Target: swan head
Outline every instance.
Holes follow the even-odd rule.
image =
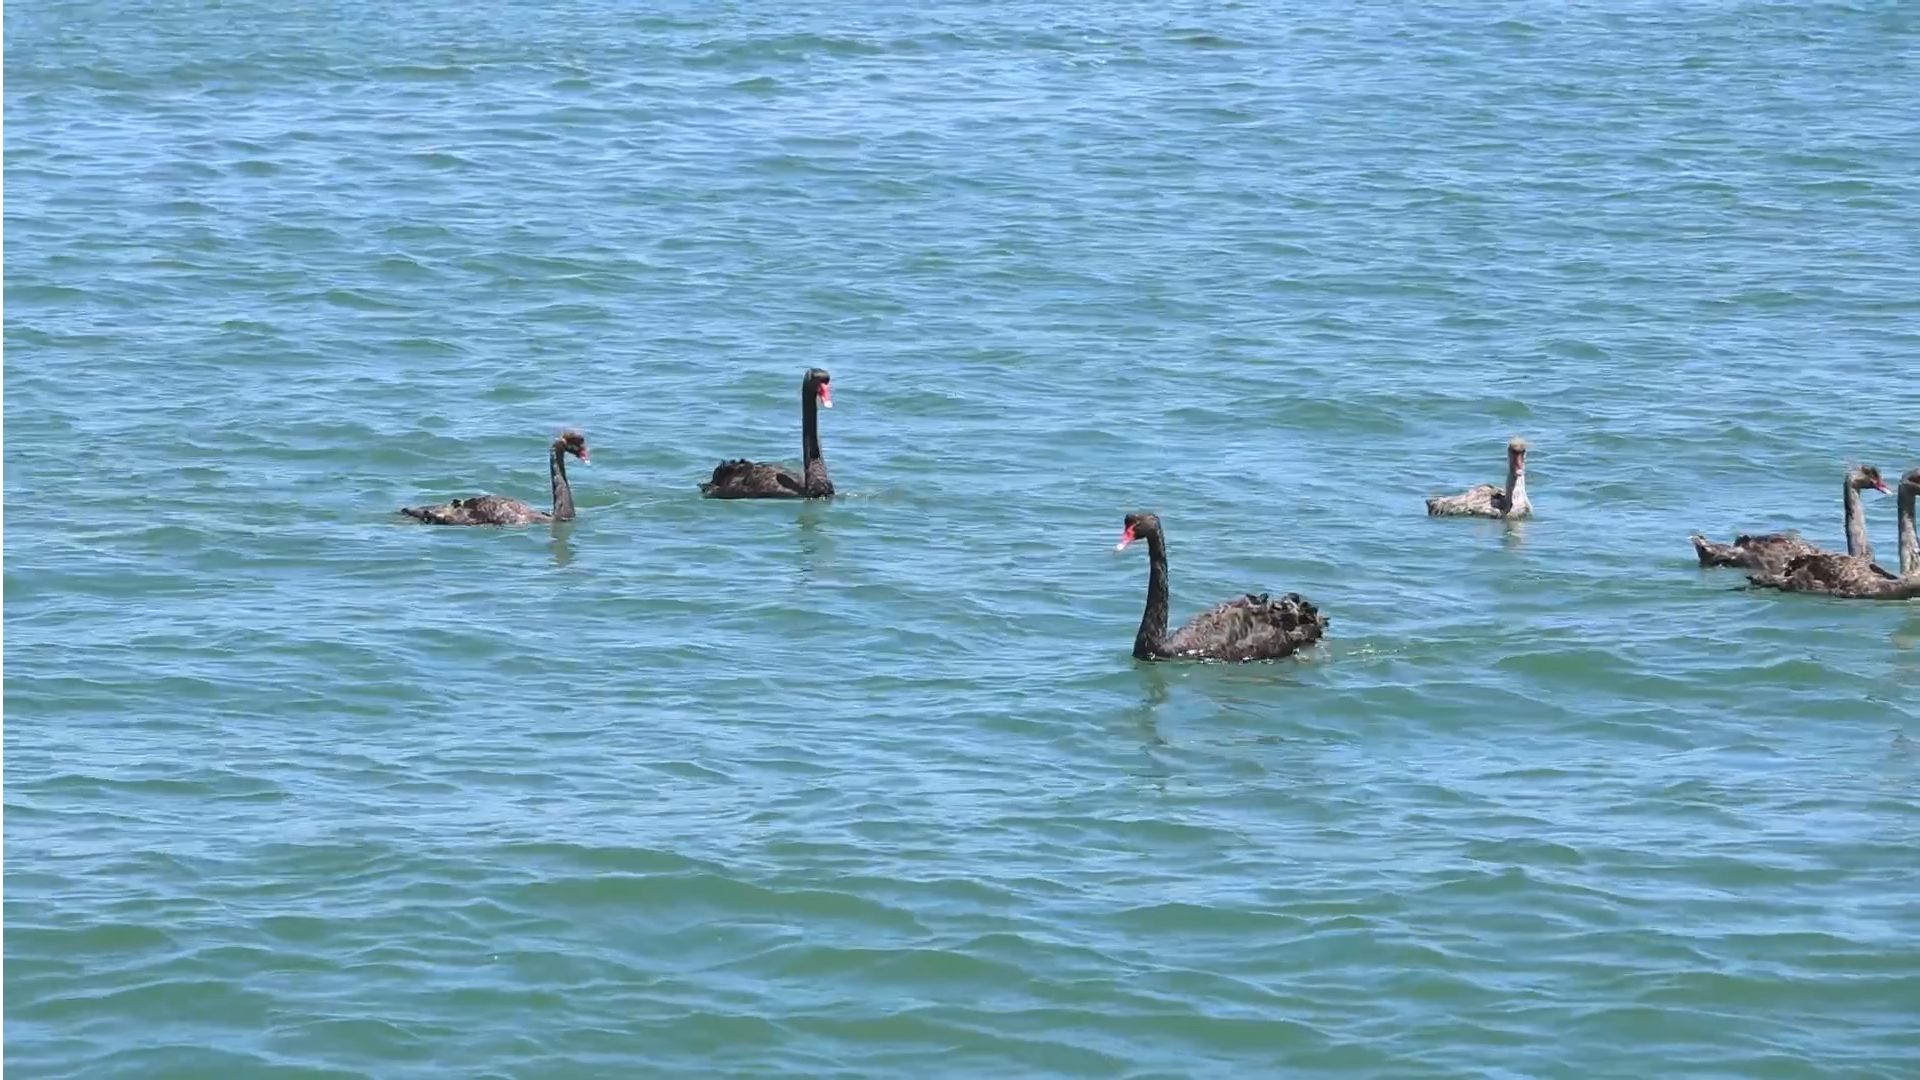
[[[1525,439],[1516,436],[1510,440],[1507,446],[1507,453],[1511,468],[1516,472],[1524,472],[1527,453],[1529,449],[1529,444]]]
[[[1920,468],[1916,468],[1907,472],[1902,478],[1900,486],[1903,490],[1913,493],[1920,494]]]
[[[584,435],[576,430],[566,430],[553,443],[554,450],[573,455],[583,463],[590,463],[589,449]]]
[[[807,371],[803,380],[803,395],[812,395],[821,407],[832,409],[830,386],[831,376],[825,369],[813,368]]]
[[[1123,550],[1137,540],[1154,537],[1160,535],[1160,522],[1154,514],[1145,511],[1127,514],[1124,520],[1122,537],[1115,550]]]
[[[1848,475],[1848,483],[1855,490],[1873,489],[1883,494],[1891,494],[1878,469],[1874,466],[1862,465],[1853,468]]]

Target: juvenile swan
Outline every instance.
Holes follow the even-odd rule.
[[[1702,567],[1740,567],[1777,575],[1793,558],[1820,552],[1819,548],[1806,542],[1795,532],[1788,531],[1766,534],[1742,534],[1731,544],[1717,544],[1696,533],[1691,538]],[[1877,468],[1863,465],[1850,469],[1843,480],[1843,523],[1848,555],[1861,557],[1871,563],[1873,555],[1862,512],[1859,492],[1870,487],[1884,494],[1889,493]]]
[[[1920,496],[1920,469],[1914,469],[1903,477],[1898,493],[1899,537],[1901,575],[1897,578],[1864,556],[1817,552],[1795,557],[1779,572],[1763,572],[1748,576],[1753,585],[1791,592],[1816,593],[1842,599],[1873,599],[1902,600],[1920,597],[1920,539],[1915,539],[1915,499]]]
[[[1507,448],[1508,474],[1505,489],[1484,483],[1457,495],[1429,497],[1426,501],[1428,516],[1475,516],[1495,518],[1517,518],[1529,516],[1532,508],[1525,491],[1525,460],[1529,445],[1524,439],[1516,437],[1509,442]]]
[[[552,514],[540,511],[523,502],[490,494],[455,500],[444,504],[401,508],[401,513],[430,524],[458,526],[514,526],[540,522],[572,520],[577,514],[566,474],[565,457],[570,453],[584,464],[590,461],[586,440],[581,432],[568,430],[552,443],[550,454],[550,475],[553,504]]]

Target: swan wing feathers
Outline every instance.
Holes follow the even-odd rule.
[[[721,463],[714,471],[710,481],[699,485],[703,495],[716,498],[746,498],[797,497],[802,493],[803,483],[801,479],[780,466],[741,459]]]
[[[836,493],[827,471],[824,459],[816,458],[805,465],[805,475],[803,483],[804,493],[809,497],[830,497]]]
[[[1870,561],[1856,556],[1818,551],[1792,557],[1779,571],[1770,569],[1748,576],[1753,585],[1793,592],[1819,593],[1840,596],[1870,596],[1884,594],[1894,579]]]
[[[1507,497],[1504,489],[1490,484],[1481,484],[1457,495],[1429,497],[1426,501],[1427,511],[1430,516],[1454,516],[1458,515],[1499,517],[1505,514],[1507,507]]]
[[[495,495],[488,494],[465,499],[457,499],[445,504],[403,508],[401,513],[430,524],[460,526],[513,525],[550,520],[549,514],[534,509],[524,502]]]
[[[1819,551],[1790,531],[1767,534],[1740,534],[1731,545],[1713,543],[1699,536],[1692,537],[1702,567],[1739,567],[1777,573],[1784,570],[1787,563],[1798,557]]]
[[[1320,640],[1329,622],[1313,605],[1297,594],[1290,593],[1274,600],[1265,594],[1250,594],[1201,612],[1167,639],[1162,648],[1167,655],[1234,661],[1280,659]]]

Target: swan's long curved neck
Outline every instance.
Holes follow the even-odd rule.
[[[1526,494],[1525,485],[1526,478],[1524,464],[1516,458],[1510,458],[1508,477],[1506,489],[1508,506],[1510,512],[1519,510],[1529,505]]]
[[[1860,492],[1850,475],[1845,481],[1843,491],[1844,525],[1848,554],[1871,561],[1874,555],[1864,520]]]
[[[822,456],[818,433],[818,399],[813,387],[803,384],[801,395],[802,399],[802,463],[803,469]]]
[[[552,450],[550,460],[550,474],[553,502],[553,518],[558,521],[572,520],[577,515],[566,472],[565,461],[566,450],[556,445]]]
[[[1899,547],[1900,573],[1902,578],[1920,578],[1920,537],[1916,537],[1916,497],[1920,495],[1920,486],[1902,482],[1898,494]]]
[[[822,495],[831,491],[831,483],[827,476],[818,433],[818,400],[817,391],[812,385],[802,385],[802,476],[806,495]]]
[[[1164,537],[1156,531],[1147,536],[1150,560],[1150,571],[1146,606],[1134,642],[1134,656],[1143,658],[1155,655],[1167,635],[1169,599],[1168,572]]]

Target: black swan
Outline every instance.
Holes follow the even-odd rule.
[[[1515,437],[1507,445],[1508,472],[1506,488],[1488,484],[1479,485],[1457,495],[1429,497],[1426,502],[1428,516],[1474,516],[1496,518],[1518,518],[1530,515],[1532,508],[1525,491],[1525,460],[1529,445],[1525,440]]]
[[[445,504],[402,508],[401,513],[430,524],[464,526],[509,526],[552,521],[567,521],[575,518],[576,513],[564,462],[566,454],[573,454],[583,463],[590,463],[588,446],[581,432],[568,430],[562,433],[551,445],[550,468],[553,509],[551,514],[537,510],[523,502],[490,494],[455,500]]]
[[[818,433],[818,407],[831,408],[830,374],[815,367],[805,373],[801,387],[802,435],[802,472],[799,476],[778,465],[740,460],[726,461],[716,467],[710,480],[699,486],[705,497],[728,499],[757,498],[831,498],[835,493],[822,455]]]
[[[1702,567],[1740,567],[1771,575],[1781,573],[1790,561],[1799,557],[1823,553],[1821,549],[1804,541],[1796,532],[1739,535],[1732,544],[1716,544],[1695,533],[1691,538]],[[1850,469],[1843,479],[1843,515],[1848,554],[1872,562],[1873,554],[1862,514],[1860,491],[1871,488],[1885,494],[1889,493],[1877,467],[1863,465]]]
[[[1133,646],[1133,656],[1142,660],[1175,659],[1183,658],[1240,662],[1283,658],[1321,639],[1329,622],[1312,604],[1293,592],[1274,600],[1263,594],[1250,594],[1202,612],[1172,634],[1167,632],[1169,596],[1165,538],[1158,518],[1150,513],[1127,514],[1118,551],[1139,539],[1146,539],[1150,558],[1150,574],[1146,607]]]
[[[1920,543],[1915,530],[1915,503],[1920,494],[1920,468],[1905,474],[1898,491],[1900,574],[1897,578],[1865,557],[1817,551],[1792,558],[1782,570],[1749,575],[1749,580],[1753,585],[1791,592],[1815,593],[1843,599],[1886,599],[1899,600],[1920,598]]]

